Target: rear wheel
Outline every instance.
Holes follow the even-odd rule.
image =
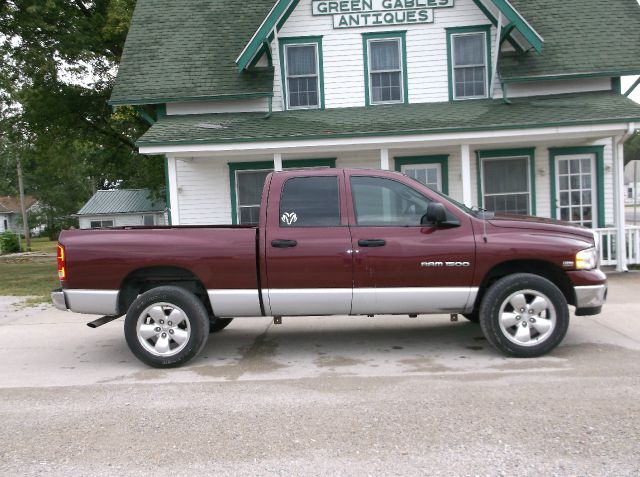
[[[566,334],[569,323],[569,313],[566,299],[558,287],[548,280],[536,275],[522,273],[507,276],[494,283],[483,298],[479,314],[481,327],[486,338],[497,349],[510,356],[521,357],[535,357],[540,356],[554,349],[562,340]]]
[[[129,309],[125,321],[125,338],[130,349],[137,358],[151,366],[160,368],[180,366],[196,356],[205,345],[209,330],[209,322],[206,310],[201,301],[192,293],[182,288],[171,286],[161,286],[148,291],[136,299]]]

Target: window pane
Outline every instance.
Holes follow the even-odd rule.
[[[401,78],[401,72],[394,73],[390,72],[388,73],[371,73],[371,79],[372,85],[371,98],[372,102],[402,101]]]
[[[262,191],[266,177],[272,170],[261,170],[257,171],[236,171],[237,193],[237,202],[239,206],[250,205],[260,205]]]
[[[154,216],[152,215],[144,215],[143,218],[143,224],[146,226],[151,226],[155,225]]]
[[[307,75],[316,75],[316,49],[314,45],[302,45],[300,46],[286,46],[287,58],[287,70],[288,76]]]
[[[340,226],[340,205],[338,187],[338,178],[334,176],[325,176],[323,177],[300,177],[287,180],[283,188],[280,209],[280,225],[285,227],[306,226]]]
[[[114,225],[114,224],[112,220],[104,220],[106,221],[102,221],[102,227],[113,227]]]
[[[305,77],[301,78],[288,78],[289,104],[292,107],[299,107],[318,106],[318,86],[317,77]]]
[[[351,187],[357,224],[369,226],[391,226],[420,225],[420,220],[426,211],[428,205],[431,201],[410,187],[393,180],[374,177],[351,177]]]
[[[93,228],[100,228],[101,226],[101,221],[91,221],[90,223],[90,227]],[[5,227],[6,229],[6,224]]]
[[[477,33],[479,34],[459,35],[453,36],[454,48],[454,66],[481,65],[485,63],[485,38],[484,33]]]
[[[239,223],[243,225],[255,225],[259,223],[260,206],[244,207],[240,208],[240,218]]]
[[[370,72],[389,70],[395,70],[400,69],[400,40],[385,40],[383,41],[370,41],[369,45],[370,65]]]
[[[456,97],[462,97],[485,96],[485,67],[481,67],[468,67],[455,69],[454,74],[455,87],[456,91]]]
[[[484,189],[486,194],[520,192],[529,192],[527,171],[528,163],[527,158],[509,158],[511,159],[489,160],[483,161],[484,177]]]

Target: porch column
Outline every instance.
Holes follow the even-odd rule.
[[[274,153],[273,158],[274,166],[274,170],[277,171],[281,171],[283,170],[282,163],[282,154],[280,153]]]
[[[167,157],[167,177],[170,195],[171,225],[180,225],[179,201],[178,190],[177,165],[177,159],[174,157]]]
[[[389,153],[388,148],[382,148],[380,151],[380,168],[383,170],[390,170],[389,155]]]
[[[623,272],[628,271],[627,265],[626,242],[626,226],[624,200],[624,164],[623,141],[621,137],[612,137],[613,155],[613,176],[614,182],[613,186],[614,196],[614,212],[617,235],[616,246],[616,271]]]
[[[461,171],[462,193],[462,202],[469,207],[473,206],[472,205],[471,198],[471,183],[470,160],[470,146],[467,144],[462,144],[461,147]]]

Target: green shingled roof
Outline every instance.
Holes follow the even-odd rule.
[[[545,39],[541,55],[532,50],[523,55],[501,58],[499,68],[502,79],[525,78],[539,76],[596,74],[615,76],[627,74],[640,74],[640,7],[636,0],[511,0],[512,4]]]
[[[76,215],[98,215],[103,214],[126,213],[161,212],[166,208],[164,201],[151,199],[150,190],[144,189],[124,189],[120,190],[103,190],[97,191],[81,209]]]
[[[315,139],[342,137],[383,136],[522,128],[635,121],[640,120],[640,105],[625,97],[611,92],[598,92],[514,99],[510,105],[500,100],[472,100],[452,102],[413,104],[317,110],[274,112],[270,118],[261,113],[184,115],[163,117],[144,134],[136,144],[141,147],[158,145],[208,143],[236,143],[258,141]]]
[[[242,2],[222,0],[138,0],[132,19],[110,104],[144,104],[163,103],[177,100],[244,95],[272,95],[273,70],[238,73],[235,60],[273,6],[276,0],[254,0]]]

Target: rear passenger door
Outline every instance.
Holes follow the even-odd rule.
[[[272,315],[283,315],[348,314],[351,308],[352,288],[352,265],[351,238],[347,220],[345,195],[344,172],[333,169],[306,170],[298,175],[275,173],[271,182],[268,208],[265,247],[267,283],[264,292],[266,313]]]

